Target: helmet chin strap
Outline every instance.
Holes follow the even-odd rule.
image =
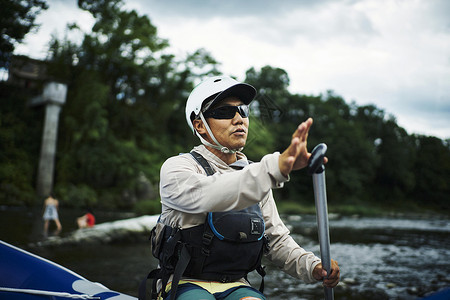
[[[206,146],[208,146],[221,151],[223,153],[229,154],[231,153],[235,153],[238,151],[242,151],[243,147],[241,147],[235,150],[233,150],[221,145],[214,136],[209,126],[204,117],[202,112],[200,112],[199,115],[204,124],[206,129],[210,136],[213,140],[216,145],[214,145],[205,140],[197,131],[195,131],[201,142]]]

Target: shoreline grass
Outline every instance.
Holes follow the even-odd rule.
[[[377,203],[367,203],[363,206],[359,204],[328,204],[328,212],[331,214],[338,214],[344,216],[378,217],[387,216],[417,216],[430,217],[449,218],[449,214],[439,208],[433,207],[428,207],[416,205],[411,205],[411,203],[397,203],[394,205],[381,205]],[[307,204],[290,201],[277,202],[277,207],[280,214],[290,215],[303,214],[314,214],[316,213],[314,204]]]

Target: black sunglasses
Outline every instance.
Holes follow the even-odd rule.
[[[235,116],[237,111],[241,116],[241,117],[246,118],[249,116],[249,106],[244,104],[237,106],[224,106],[220,107],[204,112],[204,117],[206,118],[223,119],[233,119]]]

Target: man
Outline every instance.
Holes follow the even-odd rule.
[[[339,268],[337,262],[332,259],[332,273],[327,277],[318,257],[300,247],[292,238],[279,216],[272,193],[272,188],[282,188],[284,183],[288,181],[290,172],[304,168],[311,154],[307,150],[307,138],[312,119],[302,122],[292,135],[291,145],[282,153],[267,154],[259,163],[249,163],[242,151],[246,143],[249,125],[249,104],[255,97],[256,91],[253,87],[225,76],[216,76],[203,81],[191,92],[186,105],[186,120],[191,129],[200,139],[203,145],[195,147],[192,152],[169,158],[162,166],[160,188],[162,211],[159,223],[165,227],[156,231],[166,232],[151,238],[155,241],[163,240],[153,246],[154,255],[160,259],[163,296],[179,299],[266,299],[261,292],[251,287],[245,278],[247,273],[256,269],[263,276],[260,260],[262,252],[272,262],[287,273],[310,283],[322,280],[326,287],[335,287],[339,281]],[[167,278],[167,274],[173,274],[173,280]]]

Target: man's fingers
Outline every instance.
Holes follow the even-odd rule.
[[[301,123],[297,128],[293,135],[294,136],[300,137],[301,136],[306,132],[308,131],[312,123],[312,120],[311,118],[306,121]],[[309,121],[310,119],[311,121]]]
[[[300,124],[297,128],[292,135],[291,143],[286,150],[282,153],[280,157],[279,164],[280,170],[285,177],[293,170],[301,169],[306,166],[308,158],[312,155],[308,153],[306,145],[308,136],[309,129],[313,123],[312,118],[310,118]]]
[[[331,269],[331,271],[329,277],[330,278],[335,279],[339,278],[339,270],[337,269]]]
[[[334,287],[339,283],[340,275],[340,270],[337,261],[332,260],[332,268],[329,277],[325,279],[324,280],[323,282],[324,286],[329,287]]]
[[[289,154],[292,156],[296,156],[298,152],[298,146],[300,143],[300,141],[298,137],[294,137],[291,142],[291,144],[289,148]]]
[[[294,131],[293,136],[294,137],[300,137],[305,131],[309,130],[310,125],[311,127],[312,121],[312,119],[311,118],[306,121],[305,121],[298,125],[297,129]],[[311,121],[309,121],[310,119]]]
[[[312,123],[312,119],[310,118],[304,123],[305,125],[304,131],[302,137],[302,142],[308,141],[307,140],[308,136],[310,127],[311,127]]]

